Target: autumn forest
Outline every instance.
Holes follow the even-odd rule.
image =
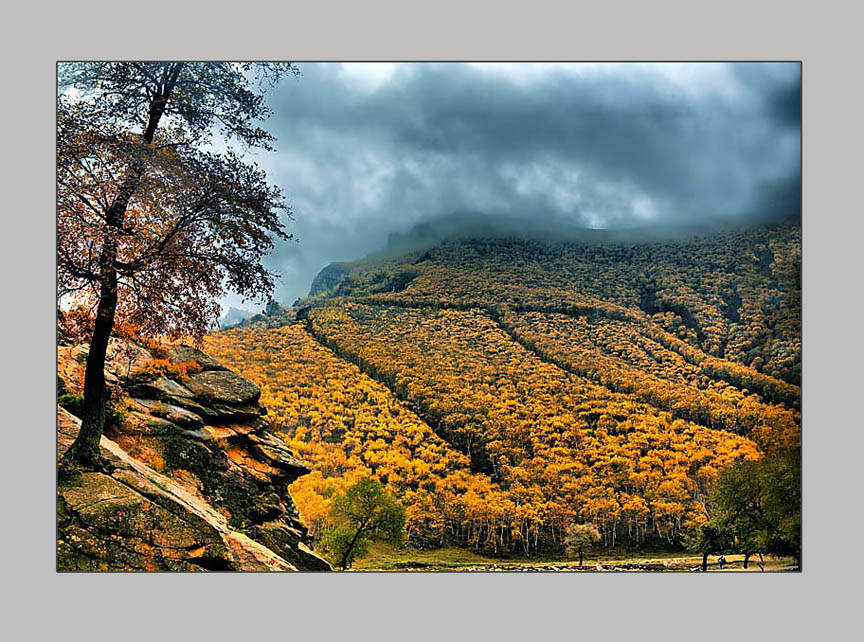
[[[397,257],[373,257],[345,267],[332,286],[285,309],[275,308],[235,329],[209,334],[206,350],[261,386],[271,425],[314,471],[293,484],[293,498],[314,537],[328,531],[331,501],[355,480],[373,476],[406,507],[407,546],[424,548],[454,545],[500,556],[564,550],[569,525],[592,524],[599,533],[597,547],[658,550],[683,548],[713,515],[718,475],[738,463],[759,461],[771,453],[796,452],[800,444],[800,226],[783,224],[655,243],[574,244],[503,239],[460,240]]]

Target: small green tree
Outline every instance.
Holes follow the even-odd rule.
[[[388,541],[394,544],[402,543],[404,537],[405,509],[398,501],[385,491],[380,482],[371,478],[364,478],[349,487],[345,493],[335,498],[331,508],[331,515],[334,526],[322,537],[322,544],[333,560],[344,570],[350,567],[356,558],[365,555],[371,542],[376,539]]]
[[[733,546],[733,539],[730,531],[721,523],[710,521],[699,524],[693,528],[686,539],[687,549],[697,553],[702,553],[702,559],[701,568],[703,572],[707,570],[708,555],[729,552]]]
[[[575,553],[578,554],[580,568],[583,564],[583,556],[584,550],[600,541],[601,534],[594,524],[589,523],[587,524],[571,524],[567,529],[564,540],[567,552],[571,554]]]

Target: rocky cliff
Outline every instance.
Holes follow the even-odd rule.
[[[230,371],[199,349],[182,345],[146,348],[113,340],[105,370],[111,392],[111,417],[102,442],[103,453],[117,468],[109,474],[85,473],[58,484],[58,569],[67,570],[331,570],[328,564],[311,551],[306,530],[299,518],[287,486],[309,471],[275,434],[269,432],[265,408],[259,403],[260,391],[253,383]],[[86,346],[61,346],[58,351],[58,390],[61,402],[73,412],[83,376]],[[58,458],[71,443],[80,425],[76,417],[62,407],[58,410]]]
[[[316,275],[311,284],[308,296],[313,296],[322,292],[330,290],[338,286],[350,271],[350,265],[343,263],[331,263],[326,266]]]

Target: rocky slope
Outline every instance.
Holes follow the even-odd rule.
[[[312,296],[332,289],[338,286],[351,269],[349,264],[341,263],[331,263],[326,266],[316,275],[311,284],[308,296]]]
[[[309,471],[268,427],[258,388],[196,348],[181,345],[150,349],[114,340],[105,371],[111,390],[111,418],[102,442],[103,453],[118,467],[110,474],[86,473],[58,484],[58,566],[59,570],[331,570],[328,564],[311,551],[305,527],[301,523],[287,486]],[[58,391],[62,402],[74,411],[75,393],[80,391],[87,346],[61,346],[58,351]],[[80,424],[77,419],[63,408],[58,409],[58,458],[72,442]]]

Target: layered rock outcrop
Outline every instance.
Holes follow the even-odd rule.
[[[205,353],[188,345],[149,349],[113,340],[105,370],[112,396],[110,420],[101,446],[118,468],[109,475],[91,472],[61,483],[58,489],[58,566],[62,569],[133,569],[187,570],[196,568],[226,570],[330,570],[329,565],[311,551],[309,539],[288,491],[289,484],[309,471],[276,435],[269,432],[265,408],[259,403],[260,391],[253,383],[228,370]],[[58,387],[61,394],[77,392],[80,387],[87,347],[61,345],[58,357]],[[58,423],[58,444],[62,453],[77,433],[77,419],[61,408]]]

